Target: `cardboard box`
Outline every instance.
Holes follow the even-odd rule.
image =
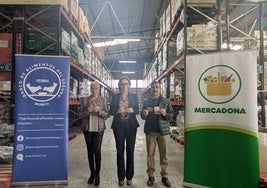
[[[0,81],[10,81],[11,79],[11,72],[0,72]]]
[[[70,41],[71,39],[70,34],[63,28],[61,28],[61,38],[62,36],[61,44],[61,48],[66,54],[70,55],[70,45],[71,41]]]
[[[2,33],[4,34],[0,34],[0,63],[11,63],[12,55],[12,34],[10,33]]]
[[[82,34],[83,32],[84,34],[84,20],[85,22],[84,15],[85,17],[83,9],[80,7],[79,6],[78,17],[78,27]]]
[[[78,14],[79,10],[79,1],[77,0],[69,0],[69,10],[71,15],[75,20],[78,24],[78,18],[79,12]]]
[[[0,81],[0,91],[10,91],[11,89],[11,81]]]
[[[68,0],[62,0],[62,6],[65,11],[68,12],[69,10]]]
[[[259,140],[259,151],[260,167],[260,172],[267,173],[267,159],[266,161],[267,157],[267,133],[265,133],[259,132],[258,138]]]
[[[181,1],[179,0],[171,0],[170,6],[171,4],[172,19],[171,19],[173,23],[175,21],[175,17],[181,5]]]

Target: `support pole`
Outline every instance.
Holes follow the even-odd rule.
[[[259,18],[260,36],[260,44],[259,61],[260,61],[259,63],[262,68],[262,72],[259,75],[261,83],[261,89],[259,90],[263,91],[261,93],[261,108],[262,126],[265,127],[266,127],[265,122],[265,97],[264,80],[264,38],[263,33],[264,25],[263,21],[264,21],[264,8],[263,2],[260,2],[259,5]]]

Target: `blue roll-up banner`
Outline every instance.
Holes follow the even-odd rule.
[[[25,184],[48,184],[52,183],[61,184],[68,184],[68,121],[69,99],[69,85],[70,63],[70,58],[65,56],[52,56],[30,55],[15,55],[15,79],[16,83],[15,104],[15,123],[14,148],[12,178],[12,185]]]

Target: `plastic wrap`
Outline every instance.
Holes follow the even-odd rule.
[[[12,163],[13,155],[13,147],[5,146],[0,146],[0,163],[6,163],[10,164]]]

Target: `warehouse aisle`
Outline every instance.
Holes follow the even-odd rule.
[[[69,143],[69,184],[66,186],[62,186],[65,188],[75,188],[96,187],[93,185],[88,185],[87,180],[90,174],[87,160],[87,156],[84,139],[82,134],[77,134],[75,139],[72,139]],[[112,118],[107,119],[107,129],[104,135],[102,149],[102,162],[100,178],[101,182],[99,188],[115,188],[119,187],[118,182],[116,170],[116,154],[115,143],[113,135],[112,129],[110,129]],[[145,137],[143,131],[143,127],[144,123],[139,116],[138,119],[141,125],[138,129],[136,144],[135,155],[135,175],[133,179],[133,184],[130,186],[124,185],[124,187],[135,188],[140,188],[147,187],[146,183],[147,179],[146,170],[146,154]],[[182,145],[181,145],[170,137],[169,148],[169,178],[174,188],[178,188],[182,187],[183,173],[183,158],[184,150]],[[163,188],[164,186],[161,182],[159,161],[158,158],[158,153],[157,151],[156,164],[156,168],[155,181],[154,188]]]
[[[57,185],[31,186],[27,185],[21,186],[15,186],[18,188],[28,187],[39,188],[86,188],[97,187],[86,183],[90,174],[87,158],[87,153],[84,138],[79,127],[71,127],[70,131],[70,135],[76,135],[69,142],[69,178],[68,185]],[[97,188],[119,188],[117,176],[116,155],[115,143],[113,133],[111,127],[112,117],[107,120],[107,128],[103,137],[102,150],[102,162],[100,176],[100,186]],[[138,188],[142,188],[147,187],[146,183],[147,179],[146,168],[146,148],[145,137],[143,130],[144,121],[138,116],[137,116],[140,126],[137,132],[137,136],[135,152],[135,174],[133,180],[133,184],[130,186],[125,185],[121,187]],[[172,184],[172,188],[182,188],[183,174],[184,147],[170,136],[169,147],[169,169],[168,167],[169,175],[168,177]],[[156,153],[155,162],[156,166],[155,181],[153,188],[162,188],[166,187],[161,182],[160,169],[158,152],[157,148]],[[11,165],[8,165],[8,172],[5,173],[11,173]]]

